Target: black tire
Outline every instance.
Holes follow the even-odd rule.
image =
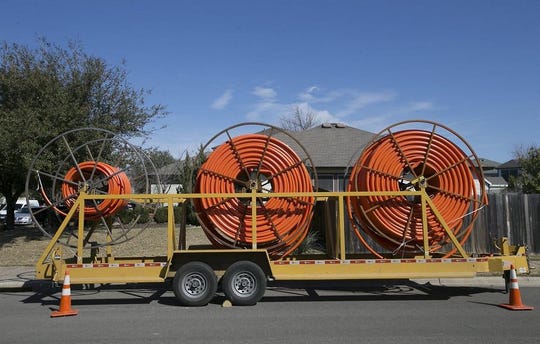
[[[261,299],[265,292],[267,284],[266,276],[261,268],[255,263],[247,261],[240,261],[231,265],[226,271],[221,280],[223,291],[226,297],[230,300],[233,305],[244,306],[257,304],[256,303]]]
[[[174,293],[181,305],[194,307],[195,306],[203,306],[207,304],[213,299],[216,294],[217,288],[217,278],[214,272],[210,266],[202,262],[190,262],[178,269],[173,280],[173,289]]]

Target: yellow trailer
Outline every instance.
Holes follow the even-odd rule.
[[[529,268],[525,248],[513,246],[503,237],[498,241],[500,252],[482,256],[470,256],[463,248],[445,224],[457,254],[448,257],[430,253],[426,237],[424,254],[420,256],[375,258],[346,252],[345,203],[348,197],[363,197],[377,195],[399,195],[405,197],[419,197],[423,208],[433,206],[424,188],[417,191],[383,192],[323,192],[301,193],[259,193],[201,194],[178,194],[172,195],[152,194],[98,195],[81,191],[58,229],[36,264],[37,278],[62,282],[67,269],[74,284],[165,282],[171,280],[174,293],[182,305],[199,306],[207,303],[215,296],[219,280],[227,298],[235,305],[248,305],[256,303],[263,296],[268,280],[284,281],[291,280],[340,280],[475,277],[479,273],[497,273],[502,275],[513,265],[520,274],[529,273]],[[239,249],[215,249],[211,247],[190,246],[185,241],[185,227],[180,227],[180,239],[176,238],[173,205],[186,202],[192,199],[217,198],[240,198],[257,205],[258,199],[271,197],[313,197],[319,202],[336,201],[335,233],[326,233],[333,236],[329,253],[309,256],[292,255],[282,258],[271,258],[267,250],[257,247],[257,221],[252,221],[252,247]],[[84,228],[86,224],[84,210],[85,204],[107,200],[113,199],[160,203],[168,207],[168,219],[166,239],[167,249],[161,256],[141,257],[116,257],[113,253],[113,245],[105,245],[106,251],[104,255],[97,254],[96,250],[88,249],[88,232],[95,229]],[[78,229],[76,247],[68,249],[59,241],[69,224],[75,222]],[[251,207],[252,218],[256,219],[257,207]],[[423,216],[424,228],[427,233],[427,218]],[[440,221],[444,224],[444,219],[434,210]]]
[[[97,128],[76,129],[58,136],[42,148],[31,164],[26,185],[28,196],[37,189],[46,204],[45,209],[61,217],[61,223],[45,222],[39,227],[51,236],[51,240],[36,264],[37,277],[62,282],[68,269],[72,284],[152,282],[172,281],[172,287],[181,304],[192,306],[204,305],[215,296],[219,281],[226,297],[235,305],[255,304],[263,296],[268,280],[339,280],[470,277],[483,273],[497,273],[506,276],[513,265],[519,273],[529,273],[525,247],[514,246],[502,237],[497,244],[499,251],[492,254],[469,254],[464,248],[480,210],[487,204],[481,161],[461,136],[445,126],[429,121],[405,121],[389,127],[374,136],[357,159],[352,159],[342,181],[347,191],[319,192],[315,164],[301,142],[279,128],[258,123],[246,123],[228,128],[214,136],[201,151],[210,153],[202,165],[196,166],[195,193],[167,195],[152,190],[152,186],[161,185],[159,175],[146,154],[116,134]],[[116,245],[133,238],[119,215],[132,204],[154,210],[159,206],[167,206],[166,250],[157,256],[117,256],[114,252]],[[201,247],[186,242],[186,227],[180,226],[180,236],[176,239],[174,205],[193,203],[200,224],[212,245]],[[294,254],[315,222],[326,238],[326,251],[312,256]],[[346,250],[354,235],[371,255],[361,255]],[[322,221],[313,221],[314,212],[326,214]],[[45,218],[43,208],[31,216]],[[245,134],[246,127],[255,126],[254,134]],[[101,231],[103,235],[96,240],[94,235]]]

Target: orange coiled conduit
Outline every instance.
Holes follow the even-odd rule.
[[[413,130],[404,130],[384,136],[366,148],[352,170],[348,186],[348,191],[391,191],[420,190],[419,180],[425,178],[425,189],[444,220],[462,244],[470,236],[473,221],[463,229],[463,218],[469,213],[479,209],[478,195],[472,171],[474,167],[469,157],[456,145],[433,131]],[[348,198],[348,211],[357,237],[377,257],[383,256],[367,242],[363,232],[385,249],[391,250],[393,254],[423,251],[422,211],[419,197],[409,196],[370,196]],[[431,253],[440,250],[450,239],[431,208],[427,206],[428,238]],[[457,248],[453,248],[445,256],[453,254]]]
[[[89,161],[85,161],[68,170],[65,176],[61,187],[62,197],[65,201],[65,205],[72,208],[81,186],[86,185],[88,193],[101,194],[110,194],[114,195],[127,194],[131,193],[131,184],[126,174],[117,168],[102,162]],[[88,201],[84,209],[84,216],[86,220],[95,220],[104,217],[112,216],[127,206],[127,200],[117,199],[106,199],[104,200]],[[58,209],[55,209],[60,213],[66,215],[65,213]]]
[[[214,193],[235,193],[252,191],[274,193],[313,192],[310,175],[303,162],[293,150],[284,143],[274,137],[258,134],[248,134],[232,138],[215,149],[210,155],[199,171],[196,180],[196,192],[203,194]],[[283,257],[294,251],[306,236],[313,213],[314,197],[271,197],[257,199],[256,234],[257,247],[267,249],[272,257]],[[201,225],[210,241],[217,247],[251,247],[253,242],[252,227],[251,199],[213,197],[195,200],[195,206]]]

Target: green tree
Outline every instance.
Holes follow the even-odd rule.
[[[159,148],[155,147],[150,147],[152,148],[147,148],[146,147],[145,152],[152,161],[157,169],[161,168],[168,165],[173,164],[178,161],[176,161],[176,160],[169,151],[160,150]]]
[[[206,154],[204,151],[204,146],[201,144],[193,157],[189,156],[189,152],[186,152],[185,156],[180,166],[179,177],[180,175],[180,183],[182,187],[181,193],[190,193],[194,192],[194,187],[197,173],[202,164],[206,161]]]
[[[80,44],[71,42],[65,47],[48,42],[45,38],[39,38],[36,47],[30,47],[14,43],[2,42],[0,48],[0,192],[6,199],[8,214],[7,223],[8,229],[13,227],[13,207],[18,197],[24,192],[26,173],[33,157],[41,147],[54,137],[68,130],[83,127],[97,127],[104,128],[128,137],[143,136],[151,132],[148,126],[155,118],[167,115],[162,105],[146,105],[144,99],[149,93],[146,89],[135,89],[129,84],[123,62],[120,66],[110,66],[101,58],[90,56],[84,53]],[[51,162],[56,157],[50,156]]]
[[[178,184],[178,176],[177,167],[179,163],[172,155],[169,151],[161,150],[155,147],[145,149],[145,152],[150,160],[151,160],[159,175],[159,182],[164,186],[170,184]],[[156,180],[151,181],[156,184],[157,180]]]
[[[515,189],[520,190],[525,193],[540,193],[540,147],[533,145],[526,148],[522,147],[515,152],[516,157],[520,163],[521,167],[521,174],[511,181],[511,185]]]
[[[198,151],[192,158],[187,151],[185,157],[181,163],[179,173],[179,177],[181,188],[178,193],[193,193],[195,190],[195,184],[196,178],[198,171],[206,159],[206,155],[204,151],[204,146],[200,144]],[[195,225],[198,224],[195,214],[195,211],[192,203],[190,202],[186,204],[186,215],[187,223]]]

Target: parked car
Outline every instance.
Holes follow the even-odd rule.
[[[15,214],[22,209],[22,208],[27,206],[26,198],[19,198],[16,203],[15,206]],[[4,202],[1,207],[0,210],[0,220],[1,224],[6,222],[7,212],[7,206]],[[29,200],[30,205],[33,207],[39,207],[39,202],[36,200]]]
[[[49,215],[51,212],[51,210],[47,208],[38,206],[33,206],[29,209],[27,205],[25,205],[17,211],[15,213],[14,225],[29,225],[33,223],[34,218],[41,224],[45,224],[45,222],[49,220]],[[34,217],[31,216],[34,215]]]
[[[15,225],[28,225],[32,224],[32,217],[30,213],[30,210],[26,205],[15,212],[15,222],[14,220]]]

